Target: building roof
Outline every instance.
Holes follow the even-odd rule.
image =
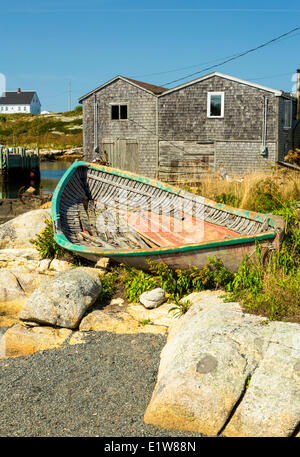
[[[0,104],[3,105],[19,105],[30,104],[32,100],[35,93],[35,91],[19,91],[21,92],[15,91],[17,92],[11,91],[6,91],[8,92],[3,92],[2,97],[0,97]]]
[[[232,81],[234,81],[252,87],[272,93],[277,96],[282,96],[290,98],[293,98],[293,96],[283,91],[271,88],[248,81],[235,77],[221,73],[217,72],[212,73],[208,74],[196,79],[169,89],[167,91],[160,95],[164,96],[170,93],[200,82],[210,78],[216,76]]]
[[[160,86],[158,86],[129,78],[122,76],[119,75],[91,91],[78,99],[79,103],[80,103],[86,98],[90,96],[103,88],[119,79],[128,82],[133,85],[142,89],[154,95],[159,95],[166,91],[168,91],[168,89]]]
[[[151,84],[139,81],[129,78],[122,76],[117,76],[111,80],[96,88],[80,98],[79,97],[79,102],[93,94],[103,88],[119,79],[126,81],[151,93],[158,96],[166,96],[170,93],[177,91],[189,86],[213,77],[216,76],[232,81],[262,90],[272,93],[277,96],[282,96],[291,99],[295,97],[293,95],[280,90],[275,89],[248,81],[235,77],[218,72],[214,72],[169,89],[164,87]]]
[[[161,86],[159,86],[143,82],[132,79],[131,78],[123,77],[125,79],[132,82],[141,87],[150,91],[157,95],[158,95],[166,91],[168,91],[168,89]]]

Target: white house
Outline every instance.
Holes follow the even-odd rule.
[[[22,91],[19,87],[16,92],[10,91],[3,92],[2,97],[0,97],[0,114],[23,113],[40,114],[41,110],[41,104],[37,94],[35,91]]]

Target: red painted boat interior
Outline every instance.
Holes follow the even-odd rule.
[[[210,241],[222,240],[239,236],[240,234],[225,227],[216,225],[202,220],[186,214],[181,221],[171,216],[159,214],[147,211],[141,211],[138,213],[127,211],[122,214],[129,226],[148,238],[157,245],[162,247],[171,246],[180,246],[185,244],[200,243]]]

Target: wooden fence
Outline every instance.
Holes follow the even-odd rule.
[[[39,147],[34,151],[21,147],[5,148],[0,145],[0,174],[3,176],[13,173],[14,174],[27,172],[34,171],[39,173],[40,165],[40,160]]]

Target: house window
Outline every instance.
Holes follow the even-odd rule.
[[[127,105],[111,105],[111,119],[114,120],[121,120],[128,119],[127,112]]]
[[[208,92],[207,105],[207,117],[214,118],[223,118],[224,116],[224,92]]]
[[[284,128],[291,128],[292,122],[292,104],[291,100],[284,100]]]

